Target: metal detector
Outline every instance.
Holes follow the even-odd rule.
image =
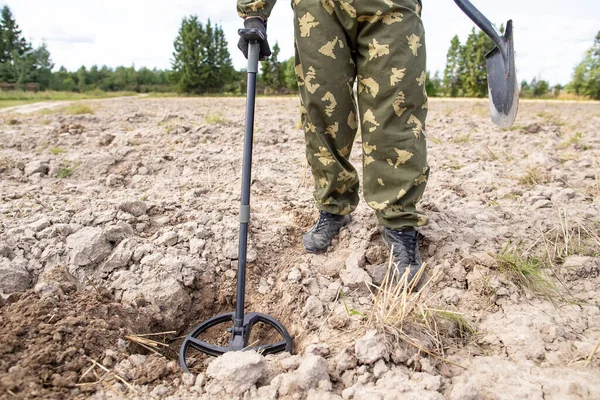
[[[274,318],[264,314],[252,312],[244,314],[248,225],[250,218],[250,196],[253,135],[256,89],[256,76],[258,71],[260,44],[266,37],[257,29],[241,29],[237,32],[249,43],[248,62],[248,76],[245,129],[243,155],[239,242],[236,308],[235,312],[216,316],[204,322],[196,327],[190,332],[182,343],[179,355],[179,364],[186,372],[190,372],[187,363],[188,352],[191,348],[212,356],[218,356],[231,351],[254,350],[262,354],[270,354],[286,351],[292,353],[292,339],[284,326]],[[283,340],[273,343],[249,347],[249,340],[252,328],[256,323],[262,323],[275,329],[281,336]],[[203,333],[214,326],[232,322],[234,326],[227,329],[231,336],[228,346],[219,346],[208,343],[200,338]]]

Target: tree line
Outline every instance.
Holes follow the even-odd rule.
[[[75,71],[69,71],[63,67],[56,69],[47,46],[43,44],[36,48],[24,38],[9,7],[4,5],[0,14],[0,90],[48,90],[82,92],[93,90],[147,92],[177,92],[195,94],[220,93],[244,94],[246,89],[245,70],[238,71],[233,66],[222,27],[209,21],[202,23],[196,15],[183,18],[175,40],[170,69],[165,70],[119,66],[115,68],[104,66],[82,67]],[[457,35],[451,40],[446,59],[446,66],[442,74],[436,72],[433,76],[427,71],[426,89],[430,96],[461,97],[486,97],[488,89],[485,56],[495,45],[483,32],[473,29],[463,45]],[[555,97],[564,93],[600,100],[600,31],[582,61],[575,67],[572,81],[565,86],[559,85],[551,86],[547,80],[534,78],[530,82],[522,81],[520,85],[521,97]],[[275,42],[271,57],[262,63],[257,89],[264,94],[281,94],[298,92],[294,57],[279,61],[280,47]]]

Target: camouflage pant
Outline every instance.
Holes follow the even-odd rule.
[[[427,217],[415,209],[424,191],[429,173],[426,157],[426,144],[424,129],[427,112],[427,97],[425,92],[426,58],[420,0],[292,0],[295,17],[296,70],[302,103],[302,119],[306,140],[306,155],[315,180],[314,196],[319,209],[336,214],[348,214],[356,208],[359,200],[359,180],[356,171],[348,160],[358,129],[362,132],[363,154],[363,191],[368,205],[376,211],[380,223],[390,228],[426,225]],[[353,88],[358,79],[358,108],[356,103]]]

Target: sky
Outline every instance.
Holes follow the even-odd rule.
[[[237,14],[234,0],[40,0],[12,0],[0,2],[10,7],[24,36],[36,46],[46,43],[56,67],[64,66],[69,70],[75,70],[84,65],[132,66],[165,69],[170,69],[174,42],[183,17],[195,14],[203,23],[210,19],[224,28],[234,66],[238,69],[246,66],[246,61],[237,48],[237,29],[243,24]],[[514,37],[518,80],[544,79],[553,84],[566,84],[571,80],[573,69],[583,58],[600,28],[600,0],[471,0],[497,26],[512,18],[514,26]],[[474,25],[451,0],[423,0],[423,19],[425,27],[429,71],[443,73],[448,47],[453,36],[457,34],[463,44]],[[281,48],[279,61],[293,56],[293,16],[289,0],[279,0],[269,20],[268,33],[271,46],[277,41]]]

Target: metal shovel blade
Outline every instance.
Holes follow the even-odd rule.
[[[519,98],[519,90],[516,76],[514,50],[512,20],[508,20],[503,38],[504,46],[495,46],[486,56],[489,95],[491,116],[491,120],[500,127],[507,128],[513,125],[517,114]]]

